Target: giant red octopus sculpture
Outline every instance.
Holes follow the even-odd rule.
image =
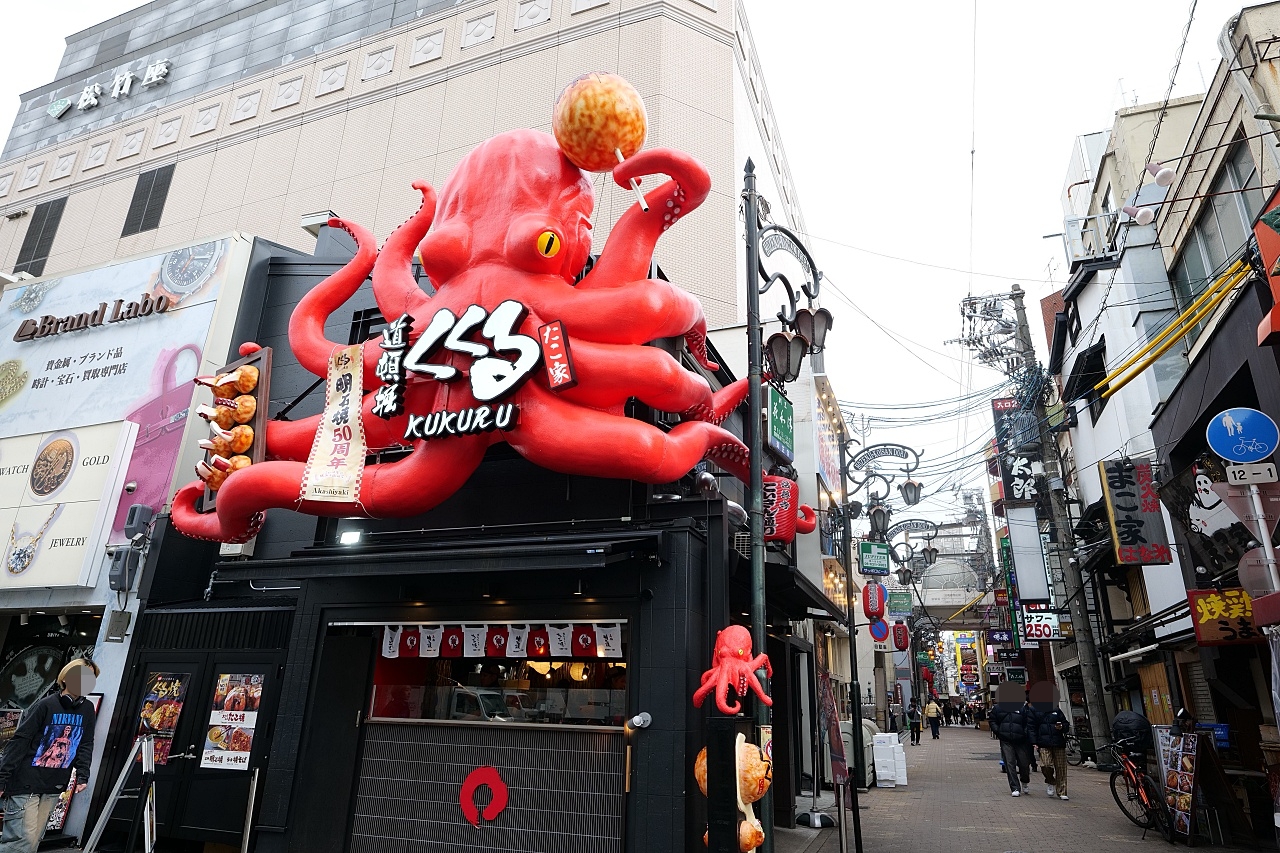
[[[772,700],[766,693],[756,674],[757,669],[764,668],[768,677],[773,675],[771,664],[767,655],[763,653],[752,657],[752,636],[744,626],[731,625],[718,632],[714,648],[712,668],[702,674],[700,686],[693,695],[693,705],[700,709],[708,696],[713,696],[718,709],[726,715],[735,715],[741,711],[740,702],[728,702],[728,695],[731,691],[739,697],[746,697],[749,690],[753,691],[761,702],[767,706],[772,706]]]
[[[662,172],[671,178],[647,193],[648,212],[635,203],[618,220],[593,268],[575,285],[590,253],[594,193],[590,179],[564,156],[551,135],[527,129],[498,134],[467,155],[450,176],[439,199],[427,183],[412,184],[422,194],[422,206],[388,238],[380,253],[368,229],[335,218],[329,224],[349,231],[359,247],[355,258],[304,296],[291,315],[288,341],[300,364],[316,376],[326,377],[330,355],[340,345],[324,337],[325,321],[372,275],[372,290],[382,315],[390,320],[408,313],[424,328],[430,315],[446,307],[459,316],[472,304],[491,310],[512,299],[529,309],[518,330],[532,336],[541,324],[562,320],[577,371],[577,387],[553,391],[541,373],[531,376],[510,398],[518,405],[518,422],[508,429],[425,440],[405,437],[409,416],[477,406],[468,384],[409,374],[404,392],[405,412],[388,419],[370,415],[375,395],[366,393],[360,413],[370,450],[412,445],[412,452],[397,461],[367,465],[355,503],[301,500],[304,469],[321,417],[267,423],[267,461],[233,472],[219,490],[215,514],[196,511],[205,483],[196,481],[178,490],[171,513],[177,529],[189,536],[226,542],[244,541],[256,534],[269,507],[329,517],[407,517],[433,509],[463,485],[493,442],[504,441],[531,462],[563,473],[624,478],[650,483],[674,482],[707,457],[745,481],[748,448],[718,424],[746,397],[745,379],[713,394],[707,381],[661,348],[644,345],[661,338],[684,338],[694,358],[709,370],[704,317],[697,299],[669,282],[647,277],[658,237],[705,201],[711,186],[708,172],[692,157],[669,148],[642,151],[614,168],[613,179],[625,188],[631,179]],[[685,420],[668,431],[624,415],[630,397],[660,411],[684,414]],[[365,390],[379,386],[375,370],[382,349],[372,340],[362,348]],[[416,250],[436,292],[425,293],[411,272]],[[455,351],[436,358],[466,374],[473,359]],[[258,349],[252,343],[241,346],[242,356]]]

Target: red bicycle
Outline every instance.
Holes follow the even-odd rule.
[[[1172,827],[1160,784],[1140,767],[1133,756],[1141,754],[1132,751],[1136,739],[1128,738],[1100,747],[1100,751],[1110,752],[1121,767],[1111,774],[1110,787],[1117,804],[1128,819],[1144,830],[1157,829],[1166,840],[1172,842]]]

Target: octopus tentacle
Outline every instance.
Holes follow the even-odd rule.
[[[757,696],[761,702],[767,706],[772,706],[772,699],[765,692],[754,671],[748,671],[746,679],[749,687]],[[742,694],[745,695],[745,689]]]
[[[425,294],[412,274],[413,255],[418,245],[430,228],[436,213],[436,193],[430,185],[422,181],[415,181],[412,186],[422,194],[422,202],[417,211],[388,237],[373,267],[372,285],[375,299],[384,318],[390,321],[406,313],[422,321],[419,315],[430,298]]]
[[[690,408],[681,414],[685,419],[704,421],[717,425],[722,424],[747,397],[749,390],[749,379],[745,378],[736,381],[714,393],[708,404],[700,404]]]
[[[324,326],[327,318],[355,293],[373,268],[377,254],[376,243],[371,233],[361,226],[333,217],[327,222],[330,227],[342,228],[356,240],[358,248],[356,255],[347,264],[310,290],[299,302],[291,315],[288,332],[290,346],[303,367],[317,377],[326,377],[330,354],[342,345],[328,340],[325,336]]]
[[[580,289],[617,286],[636,279],[647,278],[656,241],[680,218],[691,212],[705,200],[711,189],[710,174],[696,159],[687,154],[671,149],[655,148],[639,152],[613,169],[613,176],[619,187],[628,188],[630,179],[663,172],[672,177],[645,195],[650,210],[644,212],[638,204],[631,205],[614,226],[598,261],[579,285]]]

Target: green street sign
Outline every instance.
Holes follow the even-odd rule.
[[[766,444],[774,453],[786,462],[794,461],[794,408],[792,402],[771,386],[766,386],[764,390],[767,413],[765,435]]]
[[[911,615],[913,608],[913,599],[911,591],[892,591],[888,593],[887,602],[887,611],[890,618],[899,619],[905,619]]]
[[[858,544],[859,570],[862,575],[888,576],[890,568],[890,558],[889,547],[886,543],[863,541]]]

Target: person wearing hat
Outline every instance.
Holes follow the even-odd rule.
[[[72,770],[76,773],[75,793],[83,792],[90,777],[96,716],[93,703],[85,697],[93,688],[100,668],[90,660],[76,659],[67,664],[58,675],[59,693],[46,697],[28,708],[0,763],[0,803],[3,807],[3,828],[0,832],[0,853],[33,853],[37,850],[52,810],[69,783]]]

